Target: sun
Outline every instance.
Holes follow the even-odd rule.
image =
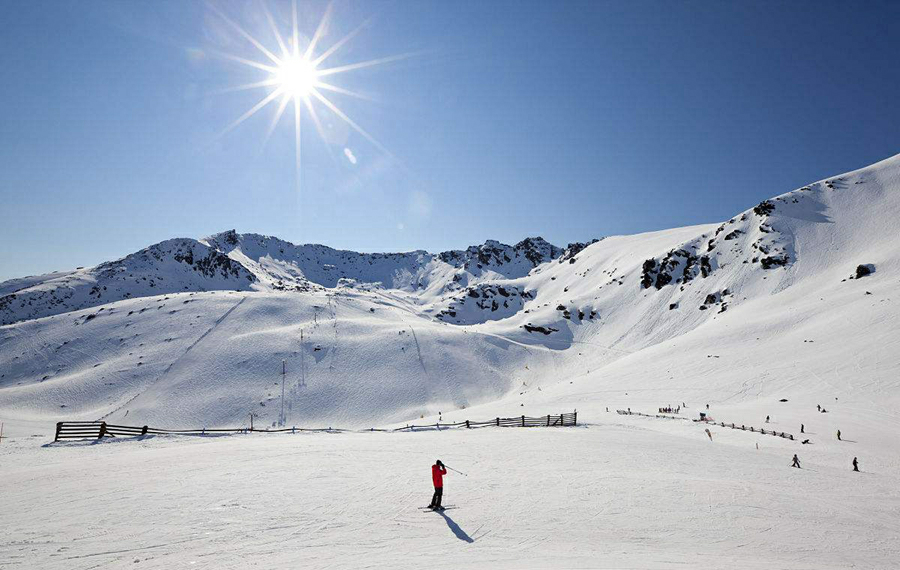
[[[315,63],[302,56],[292,55],[281,60],[271,77],[278,90],[293,98],[307,98],[318,83],[318,74]]]
[[[264,16],[270,27],[277,49],[270,49],[210,2],[208,7],[266,58],[261,61],[213,50],[212,53],[268,74],[265,78],[254,82],[223,89],[223,93],[263,88],[268,93],[248,110],[224,129],[218,136],[222,136],[271,104],[276,108],[264,140],[268,139],[288,109],[293,111],[295,158],[295,178],[298,192],[300,187],[301,114],[307,114],[330,154],[332,152],[323,127],[320,112],[330,113],[345,123],[388,157],[393,156],[381,143],[349,117],[331,98],[332,94],[362,99],[369,97],[334,84],[332,79],[341,74],[408,58],[413,54],[402,54],[341,65],[330,65],[325,62],[370,24],[367,20],[324,50],[316,49],[327,34],[331,12],[331,4],[325,11],[312,37],[308,39],[300,35],[296,0],[292,0],[290,33],[282,35],[280,27],[263,1],[260,5]]]

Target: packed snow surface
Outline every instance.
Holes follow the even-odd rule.
[[[96,267],[0,282],[0,418],[5,425],[0,476],[9,490],[0,500],[7,531],[0,540],[0,568],[189,567],[408,567],[434,563],[456,567],[666,568],[690,565],[745,568],[892,568],[900,554],[900,336],[896,292],[900,279],[900,160],[899,156],[768,199],[722,223],[596,240],[560,248],[534,237],[511,246],[492,241],[460,251],[363,254],[231,231],[197,240],[173,239]],[[413,433],[297,434],[127,440],[46,445],[58,420],[95,420],[163,428],[243,427],[278,426],[366,428],[567,412],[578,409],[578,428],[446,430]],[[418,511],[430,498],[429,466],[438,457],[470,476],[448,475],[444,514]],[[685,404],[674,420],[617,414],[618,409],[649,413]],[[702,411],[728,427],[694,422]],[[792,434],[794,439],[758,434],[759,428]],[[804,468],[789,467],[796,452]],[[863,472],[850,471],[855,456]]]
[[[70,443],[43,448],[28,438],[0,446],[4,486],[14,491],[2,495],[5,531],[0,543],[3,568],[89,569],[94,568],[415,568],[435,565],[451,568],[682,568],[688,566],[753,569],[893,568],[900,551],[898,475],[874,463],[875,445],[846,443],[851,452],[824,441],[813,452],[800,451],[804,468],[791,469],[790,456],[800,445],[776,438],[714,429],[714,442],[689,422],[651,422],[612,414],[585,428],[492,428],[416,433],[246,435],[202,438],[148,438],[139,442]],[[445,475],[444,504],[452,507],[442,513],[420,510],[431,499],[430,465],[437,457],[468,475]],[[863,454],[862,474],[830,460],[830,455]],[[827,428],[814,423],[817,443]]]

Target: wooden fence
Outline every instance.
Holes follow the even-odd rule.
[[[738,425],[731,423],[709,421],[701,423],[707,423],[713,425],[718,425],[722,427],[727,427],[738,430],[749,431],[766,435],[770,435],[792,440],[794,440],[794,435],[784,432],[779,432],[775,430],[766,430],[762,428],[757,429],[752,426]],[[693,420],[699,422],[702,420]]]
[[[636,415],[640,416],[670,419],[676,419],[711,425],[746,431],[750,431],[754,433],[759,433],[763,435],[770,435],[792,440],[794,440],[794,435],[784,432],[779,432],[775,430],[766,430],[762,428],[757,429],[752,426],[738,425],[732,423],[718,422],[711,420],[692,420],[688,418],[684,418],[670,415],[658,414],[647,414],[639,412],[635,412],[628,410],[617,410],[617,413],[623,415]]]
[[[508,418],[497,418],[485,421],[472,421],[468,420],[452,423],[441,423],[417,425],[411,424],[402,427],[390,429],[374,428],[358,430],[335,428],[300,428],[296,427],[284,428],[240,428],[190,429],[176,430],[152,428],[148,426],[127,426],[94,421],[60,422],[56,424],[55,442],[64,439],[100,439],[107,437],[155,435],[204,435],[248,433],[253,432],[266,433],[327,432],[331,433],[350,432],[392,432],[462,428],[472,429],[486,427],[565,427],[577,425],[577,412],[535,417],[520,416]]]
[[[442,423],[423,425],[410,425],[389,431],[413,431],[419,429],[467,428],[471,429],[485,427],[560,427],[577,425],[577,411],[570,413],[532,417],[521,416],[506,418],[498,417],[494,419],[480,422],[467,420],[454,423]]]

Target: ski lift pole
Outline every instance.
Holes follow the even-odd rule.
[[[282,359],[282,372],[281,395],[281,406],[280,419],[279,423],[281,427],[285,424],[284,407],[285,384],[286,376],[286,360]]]

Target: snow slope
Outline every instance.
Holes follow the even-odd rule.
[[[361,254],[312,245],[298,246],[270,237],[229,232],[201,240],[173,239],[95,268],[2,284],[1,310],[10,324],[0,327],[0,414],[9,418],[105,419],[177,426],[231,426],[255,413],[267,424],[280,421],[281,360],[287,361],[287,424],[318,422],[367,427],[457,409],[517,395],[517,386],[568,386],[564,381],[583,376],[593,383],[618,382],[634,370],[656,389],[698,367],[708,372],[689,376],[704,387],[719,383],[717,370],[727,369],[723,390],[754,397],[744,386],[775,376],[774,369],[791,368],[764,385],[795,384],[798,392],[826,384],[816,375],[865,370],[867,398],[891,406],[896,403],[895,310],[890,295],[898,275],[898,233],[892,227],[900,212],[900,156],[872,166],[779,195],[723,223],[605,239],[560,250],[535,237],[511,247],[492,242],[463,251],[442,253]],[[869,276],[851,279],[860,264],[875,268]],[[860,382],[851,382],[846,392],[859,392]],[[836,333],[823,338],[823,327]]]
[[[412,567],[436,561],[456,567],[664,568],[691,565],[749,568],[894,568],[900,552],[900,444],[900,335],[896,291],[900,278],[900,156],[774,197],[721,223],[604,239],[560,249],[533,238],[511,247],[492,242],[455,253],[358,254],[229,231],[203,240],[171,240],[100,267],[0,283],[0,417],[12,438],[0,444],[0,478],[21,492],[0,496],[9,529],[0,542],[0,559],[10,568],[173,567],[232,568],[252,560],[264,567]],[[564,412],[578,408],[578,429],[485,429],[420,433],[153,438],[43,447],[56,420],[96,419],[173,428],[247,425],[252,412],[258,425],[367,427]],[[459,505],[444,516],[415,509],[430,498],[428,467],[437,455],[470,476],[449,476],[445,503]],[[702,409],[718,421],[792,433],[794,440],[718,426],[690,422]],[[677,420],[618,415],[616,408],[647,412],[684,403]],[[284,418],[281,414],[282,361],[286,362]],[[850,472],[851,458],[858,456],[863,473]],[[788,467],[795,452],[804,469]]]

